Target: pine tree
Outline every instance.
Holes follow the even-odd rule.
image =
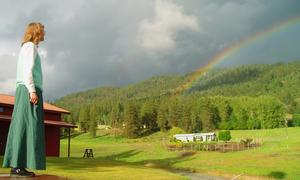
[[[85,126],[86,120],[85,112],[83,111],[85,111],[83,107],[80,108],[79,117],[79,126],[80,130],[86,132]]]
[[[199,117],[196,112],[192,111],[191,112],[190,118],[191,122],[191,132],[196,133],[200,132],[202,129],[201,121]]]
[[[182,109],[183,107],[182,112],[182,117],[180,125],[181,124],[179,127],[181,127],[187,132],[191,133],[193,130],[192,123],[191,125],[190,111],[191,111],[189,106],[185,103],[184,105],[183,103]]]
[[[135,106],[132,102],[127,102],[124,109],[125,110],[124,115],[125,128],[124,132],[127,137],[130,138],[137,138],[140,134],[140,124],[138,120],[138,115],[137,110]]]
[[[217,109],[213,106],[208,98],[207,97],[204,101],[204,102],[201,109],[201,115],[200,117],[202,121],[202,127],[204,131],[211,131],[217,128],[217,124],[219,121],[220,120],[219,115]]]
[[[232,115],[233,117],[233,109],[227,101],[226,103],[223,119],[222,118],[221,123],[225,123],[224,124],[223,128],[220,124],[220,128],[223,129],[230,129],[231,125],[232,127],[231,123],[232,124],[230,120],[234,119],[233,118]]]
[[[168,120],[171,126],[174,127],[178,127],[180,122],[181,114],[182,108],[181,110],[181,105],[177,98],[176,99],[170,100],[169,108],[168,113],[169,111],[169,116]]]
[[[89,128],[89,110],[88,106],[83,106],[80,108],[79,119],[80,125],[80,129],[85,132],[87,132],[87,131]]]
[[[89,131],[92,137],[94,138],[96,137],[97,125],[98,127],[97,118],[96,120],[97,116],[97,112],[96,105],[94,104],[92,104],[89,112],[90,118]]]
[[[241,107],[241,108],[238,109],[240,110],[235,111],[235,116],[236,116],[232,121],[233,128],[236,129],[242,130],[243,129],[247,129],[247,122],[249,118],[247,114],[247,111]]]
[[[145,125],[147,129],[151,132],[155,131],[157,128],[158,127],[157,122],[157,105],[153,100],[149,101],[148,99],[142,106],[141,111],[141,115],[142,125]]]
[[[161,131],[166,131],[170,128],[168,120],[168,105],[167,107],[166,103],[161,103],[158,111],[157,120],[158,127],[159,127]]]
[[[113,107],[111,113],[110,114],[110,118],[111,126],[112,128],[116,128],[118,123],[118,118],[117,111],[115,107]]]

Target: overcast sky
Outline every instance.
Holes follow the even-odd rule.
[[[17,0],[1,1],[0,12],[0,93],[15,95],[16,64],[22,37],[27,24],[34,21],[40,22],[45,25],[46,34],[45,41],[40,43],[39,52],[41,54],[44,79],[44,99],[53,100],[71,93],[102,86],[120,86],[139,81],[156,75],[175,74],[182,74],[196,70],[206,63],[215,54],[230,46],[241,39],[295,16],[300,16],[300,1],[296,0],[182,0],[45,0],[21,1]],[[300,59],[300,23],[282,29],[282,30],[241,49],[235,54],[221,63],[225,66],[234,66],[252,63],[273,63],[281,61],[289,62]]]

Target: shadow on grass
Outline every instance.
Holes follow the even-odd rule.
[[[150,159],[131,162],[126,161],[126,159],[137,155],[142,152],[135,149],[130,149],[132,150],[123,151],[119,153],[106,156],[102,157],[86,158],[80,157],[72,157],[69,159],[66,157],[47,157],[47,170],[54,171],[62,171],[66,172],[67,171],[72,172],[74,171],[88,172],[98,167],[97,172],[108,172],[115,171],[114,168],[124,167],[125,168],[143,169],[144,168],[158,169],[166,171],[177,174],[182,176],[193,177],[193,179],[204,179],[213,178],[211,177],[194,174],[195,170],[190,168],[180,169],[175,168],[174,165],[178,162],[182,162],[193,159],[194,152],[179,153],[176,157],[160,159]],[[1,163],[1,156],[0,161]]]
[[[140,154],[140,151],[134,150],[127,150],[129,151],[125,151],[117,154],[113,154],[109,156],[105,156],[104,159],[115,161],[116,161],[123,158],[128,158],[132,156],[137,155],[139,152]]]
[[[276,171],[274,171],[270,173],[269,172],[268,176],[273,178],[280,179],[284,179],[285,178],[287,174],[284,172]]]
[[[62,177],[54,175],[42,174],[38,174],[33,178],[36,180],[68,180],[68,178],[66,177]],[[23,179],[27,180],[25,179],[30,179],[32,178],[16,177],[15,178],[10,176],[10,174],[0,174],[0,179],[3,180],[7,180],[18,179],[23,180],[21,179],[25,180]]]
[[[141,151],[133,150],[123,151],[123,152],[102,157],[87,158],[77,157],[71,157],[69,160],[67,157],[63,157],[57,158],[53,157],[47,158],[47,165],[56,168],[66,170],[82,169],[86,169],[98,167],[109,167],[118,166],[137,167],[135,166],[142,167],[146,167],[163,169],[171,172],[175,171],[173,165],[177,163],[177,162],[181,162],[187,160],[191,160],[190,157],[194,154],[192,153],[186,156],[179,156],[171,158],[160,159],[156,159],[144,160],[132,162],[128,162],[123,159],[138,155]]]

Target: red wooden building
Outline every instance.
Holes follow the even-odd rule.
[[[74,128],[78,127],[69,123],[63,122],[61,118],[62,114],[70,114],[70,112],[66,110],[50,104],[44,102],[44,111],[45,117],[44,115],[45,130],[46,152],[46,156],[54,156],[59,157],[60,147],[60,128],[68,128],[69,130],[68,158],[70,156],[70,128]],[[0,94],[0,155],[4,155],[6,143],[9,127],[11,120],[14,104],[14,96]]]

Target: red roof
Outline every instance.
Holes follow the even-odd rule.
[[[72,124],[61,121],[45,120],[44,119],[44,123],[47,125],[52,125],[64,127],[77,128],[77,126]],[[11,116],[1,115],[0,116],[0,121],[9,122],[11,121]]]
[[[45,102],[44,103],[44,110],[47,111],[61,112],[62,113],[70,114],[70,111],[66,110],[50,104]],[[0,94],[0,104],[10,105],[13,106],[14,104],[14,96],[2,94]]]
[[[65,122],[61,121],[56,121],[48,120],[44,120],[44,123],[48,125],[53,125],[57,126],[66,127],[77,128],[78,126]]]

